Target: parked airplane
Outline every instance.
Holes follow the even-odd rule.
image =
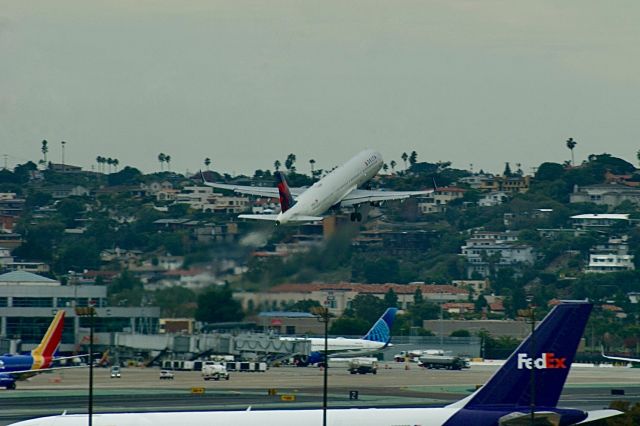
[[[586,412],[581,410],[557,408],[557,404],[592,307],[588,302],[565,302],[556,306],[535,329],[535,339],[530,335],[515,351],[500,369],[490,378],[486,384],[464,399],[444,407],[410,408],[394,408],[330,409],[327,413],[327,420],[330,425],[355,425],[364,424],[376,426],[403,425],[446,426],[490,426],[527,424],[533,405],[535,423],[563,425],[583,424],[621,414],[618,410],[609,409]],[[280,426],[307,424],[318,424],[322,421],[323,411],[319,409],[293,409],[283,410],[118,413],[98,414],[93,416],[94,425],[108,425],[133,426],[143,424],[163,425],[186,424],[193,426],[202,426],[214,424],[239,426],[261,424],[276,424]],[[87,415],[61,415],[18,422],[16,426],[78,426],[87,424]]]
[[[38,346],[32,350],[29,355],[7,354],[0,356],[0,387],[4,387],[7,389],[16,389],[16,381],[26,379],[42,372],[69,367],[51,367],[52,363],[59,360],[74,358],[76,357],[53,357],[59,346],[61,339],[64,321],[65,311],[59,310],[56,314],[42,340]]]
[[[367,355],[385,348],[390,344],[391,334],[391,328],[397,312],[398,308],[388,308],[363,337],[358,339],[340,337],[327,339],[328,354],[329,358],[339,356],[343,357],[347,356],[350,357]],[[320,362],[324,360],[324,338],[313,338],[281,337],[281,340],[290,340],[311,341],[311,347],[310,353],[304,364],[312,364]]]
[[[327,210],[345,207],[351,207],[355,210],[351,215],[351,221],[361,221],[363,217],[358,207],[364,203],[377,204],[385,201],[405,199],[412,196],[425,195],[433,192],[433,190],[417,191],[389,191],[358,189],[358,187],[371,179],[379,171],[383,164],[383,160],[381,154],[373,150],[364,150],[353,157],[341,166],[331,172],[308,188],[289,188],[283,173],[275,172],[277,187],[262,187],[246,186],[208,182],[203,178],[204,184],[216,188],[231,190],[238,193],[274,198],[279,197],[281,208],[280,214],[240,214],[239,218],[274,221],[278,224],[284,224],[290,222],[303,222],[318,221],[323,219],[323,215]]]

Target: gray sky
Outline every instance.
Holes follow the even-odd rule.
[[[451,160],[456,167],[503,171],[504,162],[521,163],[528,169],[544,161],[562,162],[571,156],[564,142],[570,136],[577,140],[576,161],[584,159],[589,154],[607,152],[634,162],[640,139],[638,120],[640,85],[640,2],[480,0],[476,1],[238,0],[114,0],[101,2],[81,0],[0,0],[0,155],[8,153],[9,165],[40,157],[40,140],[47,139],[50,144],[49,160],[60,161],[60,140],[67,140],[66,162],[89,168],[97,155],[113,157],[147,172],[160,169],[156,154],[163,152],[172,156],[172,170],[201,169],[204,157],[211,157],[214,169],[231,173],[251,173],[258,168],[272,168],[274,160],[296,153],[299,171],[309,171],[308,159],[315,158],[317,168],[331,168],[367,146],[381,151],[387,162],[415,149],[420,161]]]

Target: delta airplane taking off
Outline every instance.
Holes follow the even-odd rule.
[[[274,221],[278,224],[283,224],[291,222],[306,222],[323,220],[323,215],[327,210],[345,207],[351,207],[355,210],[351,215],[351,221],[362,221],[362,215],[359,211],[359,205],[365,203],[377,204],[385,201],[405,199],[412,196],[425,195],[433,192],[433,190],[419,191],[389,191],[358,189],[358,187],[371,179],[379,171],[383,164],[383,160],[381,154],[373,150],[364,150],[353,157],[341,166],[331,172],[308,188],[289,188],[283,173],[275,172],[277,188],[246,186],[208,182],[203,178],[204,184],[216,188],[229,190],[239,193],[280,199],[281,210],[280,214],[240,214],[239,218]]]
[[[61,340],[64,321],[65,311],[59,310],[56,314],[42,340],[38,346],[31,351],[30,355],[21,355],[7,354],[0,356],[0,386],[9,389],[16,389],[16,380],[24,380],[37,374],[47,371],[65,368],[75,368],[73,367],[50,367],[54,361],[73,358],[76,357],[54,357],[54,354],[58,348]]]
[[[557,404],[592,307],[588,302],[565,302],[556,306],[535,329],[535,338],[529,336],[483,386],[467,397],[452,404],[436,408],[396,408],[328,409],[326,422],[330,425],[365,425],[381,426],[404,425],[439,426],[503,426],[528,424],[532,405],[536,424],[574,425],[583,424],[621,414],[618,410],[600,410],[585,412],[581,410],[557,408]],[[132,426],[143,425],[165,426],[185,423],[190,426],[223,425],[239,426],[262,425],[296,426],[302,424],[321,424],[323,413],[321,409],[282,410],[118,413],[93,415],[93,424],[97,426],[106,425]],[[87,415],[62,415],[19,422],[15,426],[79,426],[87,424]]]
[[[360,339],[342,338],[327,338],[328,357],[345,356],[360,356],[367,355],[385,348],[390,344],[391,336],[391,328],[397,312],[398,308],[388,308],[374,324],[370,330]],[[304,363],[312,364],[323,361],[324,357],[324,338],[311,338],[281,337],[281,340],[296,341],[311,341],[311,351]]]

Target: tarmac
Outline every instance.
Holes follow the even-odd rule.
[[[279,367],[260,373],[232,372],[229,381],[204,381],[197,371],[175,371],[175,380],[159,380],[159,368],[143,368],[131,367],[122,369],[122,378],[110,378],[109,368],[94,368],[94,412],[177,411],[235,409],[267,409],[320,408],[322,404],[323,370],[318,368]],[[378,374],[352,375],[344,368],[329,368],[328,407],[411,407],[447,404],[466,396],[487,380],[499,366],[493,365],[475,365],[463,371],[425,370],[415,364],[389,363],[381,365]],[[79,368],[42,374],[18,383],[17,391],[0,391],[0,425],[35,417],[66,413],[87,413],[89,368]],[[570,408],[593,409],[608,407],[611,401],[622,400],[640,403],[640,369],[621,367],[574,367],[571,371],[561,399],[561,406]]]

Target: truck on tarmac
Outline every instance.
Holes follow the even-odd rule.
[[[222,379],[229,380],[230,376],[225,366],[221,364],[207,363],[203,365],[201,372],[203,379],[207,381],[212,380],[218,381]]]
[[[465,358],[457,356],[449,355],[424,355],[419,358],[419,365],[428,369],[439,369],[456,370],[460,370],[464,368],[469,368],[469,362]]]
[[[350,360],[348,366],[348,371],[352,374],[366,374],[368,373],[377,374],[378,364],[377,358],[358,357]]]

